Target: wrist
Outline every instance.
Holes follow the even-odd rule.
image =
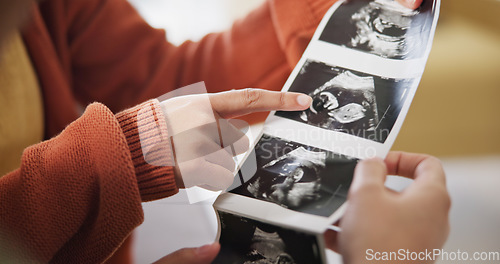
[[[167,128],[164,117],[157,100],[151,100],[121,112],[116,115],[127,141],[136,175],[139,190],[143,201],[147,201],[154,200],[170,196],[178,192],[173,170],[173,158],[170,141]]]

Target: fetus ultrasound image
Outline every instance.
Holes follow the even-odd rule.
[[[425,51],[430,34],[432,22],[432,1],[426,0],[417,10],[412,10],[405,7],[393,0],[357,0],[355,1],[347,1],[340,6],[333,15],[320,36],[320,40],[369,53],[386,58],[395,59],[409,59],[422,57],[425,53]]]
[[[289,112],[281,111],[276,112],[276,115],[321,128],[344,133],[382,143],[386,140],[395,123],[415,79],[396,79],[384,78],[328,65],[324,63],[308,60],[304,65],[288,91],[308,94],[313,98],[313,102],[309,109],[302,111]]]
[[[264,134],[255,147],[255,153],[257,169],[255,175],[240,175],[249,181],[229,192],[277,204],[285,208],[305,213],[322,216],[329,216],[333,213],[345,202],[353,175],[354,169],[359,160],[342,155]],[[239,173],[250,171],[247,167],[256,164],[247,159]],[[236,177],[234,181],[239,181],[241,177]]]

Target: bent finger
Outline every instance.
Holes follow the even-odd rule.
[[[430,183],[435,183],[445,185],[446,181],[445,174],[441,162],[436,158],[430,155],[400,152],[390,152],[387,156],[385,160],[389,174],[401,176],[416,180],[417,182]]]
[[[233,119],[231,120],[224,119],[220,119],[219,122],[220,135],[223,148],[230,148],[233,155],[238,155],[244,153],[248,151],[250,142],[247,136],[241,130],[234,126],[234,124],[244,128],[244,130],[248,130],[249,125],[245,121]]]
[[[255,112],[280,110],[289,111],[295,111],[304,110],[308,108],[312,102],[312,98],[305,94],[289,92],[281,92],[269,91],[261,89],[257,89],[247,88],[248,89],[236,90],[213,94],[210,95],[210,101],[214,110],[223,118],[231,118]]]
[[[387,170],[385,165],[383,161],[378,158],[364,160],[359,162],[355,169],[353,181],[351,185],[350,192],[354,194],[360,192],[364,192],[367,188],[381,190],[385,190],[384,182],[387,176]]]
[[[220,145],[219,138],[213,138],[207,135],[203,135],[203,131],[194,131],[193,129],[193,133],[182,133],[177,135],[172,138],[173,140],[174,151],[176,160],[177,163],[181,163],[207,156],[212,154],[218,152],[223,149]]]
[[[331,250],[337,253],[340,253],[337,242],[338,232],[333,230],[328,229],[324,234],[324,239],[326,247]]]
[[[203,186],[205,185],[211,187],[210,189],[215,191],[225,190],[231,186],[234,181],[234,173],[219,165],[208,162],[204,162],[203,168],[204,174],[200,175],[199,182],[198,186]]]

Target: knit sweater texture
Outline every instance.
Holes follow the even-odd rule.
[[[33,7],[29,21],[23,28],[23,38],[38,79],[43,99],[45,122],[45,141],[27,148],[23,153],[20,168],[0,178],[0,257],[13,263],[101,263],[108,259],[124,240],[143,220],[142,202],[167,197],[178,192],[172,167],[157,167],[144,162],[137,127],[137,122],[151,127],[150,133],[151,143],[160,142],[168,133],[158,102],[152,99],[180,87],[204,80],[209,92],[251,87],[279,90],[299,59],[324,13],[335,0],[270,0],[241,20],[226,32],[208,35],[199,42],[186,42],[178,47],[167,42],[163,31],[149,27],[126,0],[46,0]],[[82,106],[87,106],[82,114]]]

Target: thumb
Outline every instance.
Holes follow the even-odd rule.
[[[218,253],[220,249],[220,244],[216,242],[215,243],[206,245],[198,248],[187,248],[181,249],[170,254],[162,258],[153,264],[176,264],[180,263],[187,264],[201,264],[210,263],[214,260]]]
[[[261,112],[278,110],[289,111],[296,111],[308,109],[312,102],[312,98],[309,96],[304,94],[291,92],[279,92],[248,88],[247,89],[235,90],[213,94],[210,95],[210,100],[213,110],[217,112],[221,117],[227,119],[255,112]]]
[[[354,176],[353,180],[351,185],[350,192],[353,196],[356,192],[356,195],[365,193],[369,190],[376,190],[380,191],[386,189],[384,184],[387,176],[387,169],[385,164],[382,159],[376,158],[360,161],[355,169]]]

